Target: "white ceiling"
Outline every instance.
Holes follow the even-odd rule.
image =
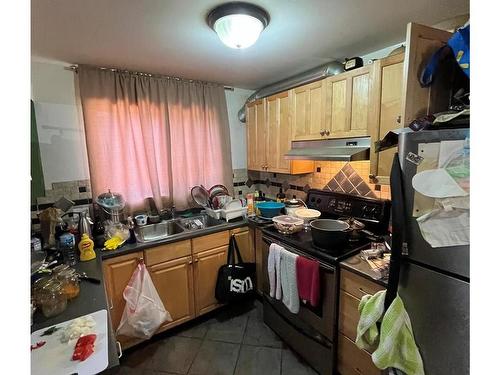
[[[449,18],[469,12],[469,0],[266,0],[250,1],[265,8],[271,16],[271,21],[255,45],[245,50],[234,50],[223,45],[205,21],[206,14],[215,6],[226,1],[202,0],[32,0],[32,28],[31,32],[32,54],[33,58],[131,69],[216,82],[243,88],[255,89],[332,60],[365,54],[404,40],[407,23],[411,21],[432,25]]]

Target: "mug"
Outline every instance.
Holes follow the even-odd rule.
[[[140,214],[135,216],[136,223],[138,226],[142,226],[147,224],[147,222],[148,216],[144,214]]]

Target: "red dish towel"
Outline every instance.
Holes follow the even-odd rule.
[[[318,305],[320,297],[319,263],[318,261],[299,256],[296,263],[296,270],[298,290],[300,300],[306,301],[315,307]]]

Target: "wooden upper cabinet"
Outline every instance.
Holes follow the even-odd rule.
[[[289,99],[288,92],[283,92],[276,95],[266,98],[267,126],[268,124],[267,141],[267,157],[266,170],[270,172],[281,173],[289,173],[290,169],[290,161],[285,159],[284,154],[291,148],[291,129],[290,122]]]
[[[291,100],[288,93],[290,92],[286,91],[267,98],[257,100],[247,105],[247,156],[248,160],[247,165],[247,169],[275,173],[296,174],[311,173],[314,169],[314,162],[310,161],[295,160],[291,161],[285,159],[284,155],[291,147],[291,117],[290,113],[291,105]]]
[[[408,126],[410,122],[416,118],[430,113],[434,113],[447,110],[449,105],[450,91],[450,77],[445,74],[437,74],[435,81],[430,87],[422,88],[419,82],[419,77],[423,69],[428,62],[433,53],[446,44],[452,34],[447,31],[426,26],[414,23],[409,23],[407,27],[405,58],[403,77],[403,92],[402,105],[403,111],[402,115],[404,126]]]
[[[373,102],[373,65],[364,67],[330,77],[325,80],[325,128],[325,138],[335,138],[367,136],[370,125],[370,107]]]
[[[265,103],[263,99],[259,99],[247,105],[247,114],[246,118],[247,130],[247,165],[249,170],[262,170],[266,163],[266,142],[261,141],[266,138],[267,134],[265,107]]]
[[[394,153],[395,149],[386,150],[379,153],[375,153],[375,142],[383,138],[390,131],[402,127],[402,112],[403,80],[404,54],[402,53],[377,60],[374,64],[374,84],[377,88],[375,98],[378,106],[374,109],[373,116],[377,120],[378,126],[373,127],[371,134],[371,147],[370,151],[371,169],[370,173],[375,177],[377,183],[388,183]]]
[[[305,140],[320,139],[324,137],[321,133],[325,129],[324,106],[324,95],[325,89],[324,80],[320,80],[312,83],[297,87],[291,90],[291,107],[292,129],[292,140]]]
[[[161,299],[166,310],[171,314],[172,322],[166,322],[160,327],[158,331],[162,331],[192,319],[195,317],[195,316],[192,256],[187,256],[155,265],[148,268],[154,285]]]

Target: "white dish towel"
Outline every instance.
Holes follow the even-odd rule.
[[[283,249],[282,248],[280,258],[281,262],[280,269],[280,279],[282,290],[282,302],[292,313],[297,314],[299,311],[300,305],[298,291],[296,269],[296,264],[298,255]]]
[[[268,262],[268,273],[269,279],[270,289],[269,293],[271,297],[276,299],[281,300],[281,287],[280,276],[281,278],[280,269],[281,264],[280,260],[282,251],[285,251],[284,248],[272,242],[269,249]]]

